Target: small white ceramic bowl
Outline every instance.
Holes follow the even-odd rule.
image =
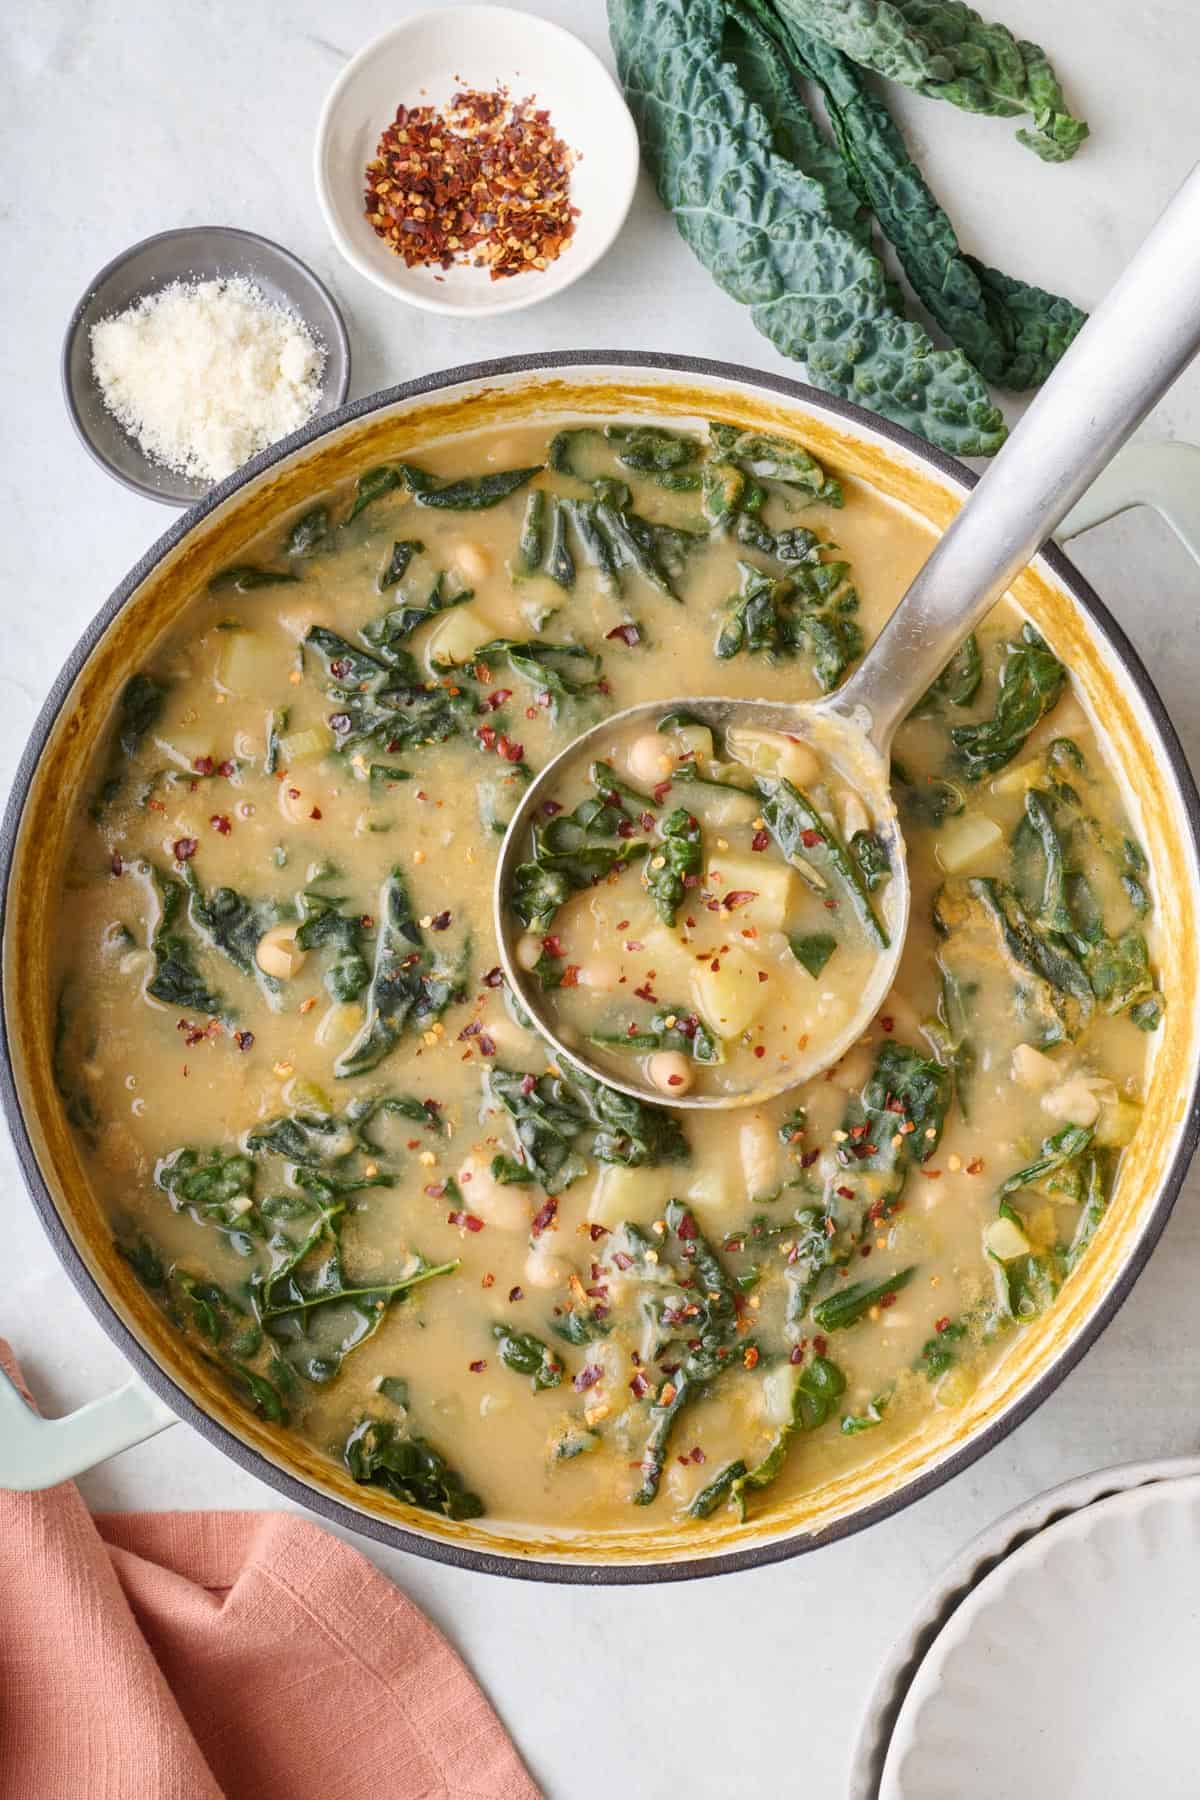
[[[478,318],[519,310],[561,292],[593,266],[613,242],[627,215],[636,183],[639,151],[635,126],[617,86],[598,58],[572,34],[538,17],[506,7],[479,5],[420,12],[367,45],[344,69],[327,97],[318,126],[314,170],[318,199],[335,244],[352,267],[389,293],[430,311]],[[571,178],[571,201],[579,209],[572,241],[547,268],[493,281],[487,269],[467,266],[408,268],[371,229],[363,207],[365,169],[399,105],[445,104],[460,88],[493,89],[499,81],[519,100],[531,94],[549,113],[553,127],[578,156]]]

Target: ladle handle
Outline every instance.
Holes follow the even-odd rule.
[[[1048,379],[928,558],[862,664],[829,704],[844,714],[866,709],[872,741],[885,754],[894,729],[945,666],[962,640],[995,602],[1200,349],[1200,169],[1196,165],[1134,257]]]

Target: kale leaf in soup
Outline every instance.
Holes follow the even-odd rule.
[[[962,647],[899,732],[893,782],[908,846],[913,918],[900,976],[867,1033],[827,1076],[771,1101],[721,1112],[672,1110],[672,1095],[745,1086],[741,1074],[839,1025],[888,941],[894,845],[851,788],[796,738],[713,733],[684,707],[575,770],[536,820],[515,886],[522,963],[570,1034],[617,1080],[637,1062],[663,1099],[650,1104],[553,1058],[504,982],[493,936],[491,885],[500,838],[529,777],[585,728],[628,706],[688,692],[798,699],[830,690],[856,664],[929,548],[918,521],[816,461],[801,443],[739,425],[616,417],[549,419],[422,445],[281,518],[197,593],[119,698],[76,821],[59,909],[54,1080],[131,1274],[192,1355],[224,1379],[234,1402],[338,1464],[372,1502],[512,1530],[696,1531],[696,1520],[757,1518],[899,1447],[932,1409],[960,1408],[1053,1302],[1104,1226],[1162,1017],[1153,877],[1105,746],[1056,650],[1006,603]]]

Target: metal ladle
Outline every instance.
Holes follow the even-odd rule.
[[[619,1079],[562,1040],[547,1017],[542,988],[516,964],[515,943],[522,932],[510,903],[514,871],[525,856],[530,823],[573,765],[586,764],[601,740],[681,708],[718,732],[736,727],[784,732],[815,743],[860,794],[891,850],[892,877],[886,888],[889,947],[881,952],[856,1014],[844,1028],[810,1047],[780,1071],[743,1092],[693,1093],[671,1098],[672,1108],[717,1109],[753,1104],[808,1080],[838,1060],[868,1026],[894,981],[907,930],[910,892],[903,838],[890,791],[889,754],[893,732],[979,622],[1200,349],[1200,164],[1186,179],[1121,277],[1067,351],[926,561],[860,666],[835,693],[815,703],[795,703],[686,696],[648,701],[608,717],[558,754],[527,787],[502,843],[494,887],[495,928],[504,972],[512,990],[557,1054],[627,1094],[661,1103],[664,1095],[643,1080]]]

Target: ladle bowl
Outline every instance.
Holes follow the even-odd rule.
[[[890,787],[888,763],[865,732],[863,717],[845,713],[839,697],[808,704],[688,696],[686,702],[648,701],[610,715],[571,742],[540,771],[524,791],[518,811],[502,842],[493,895],[496,938],[508,986],[557,1055],[600,1076],[608,1086],[639,1099],[664,1100],[664,1093],[633,1073],[624,1079],[607,1064],[595,1067],[555,1022],[538,979],[520,965],[515,948],[523,931],[515,931],[511,900],[516,869],[528,855],[530,827],[572,771],[598,757],[608,761],[607,746],[630,728],[650,730],[677,705],[685,706],[690,717],[711,729],[717,741],[732,727],[776,733],[805,742],[860,796],[888,852],[892,872],[880,895],[889,944],[874,960],[871,978],[853,1017],[835,1034],[813,1040],[751,1088],[671,1095],[672,1108],[718,1110],[757,1104],[804,1082],[841,1057],[862,1033],[863,1021],[878,1012],[893,982],[907,927],[910,894],[903,837]]]

